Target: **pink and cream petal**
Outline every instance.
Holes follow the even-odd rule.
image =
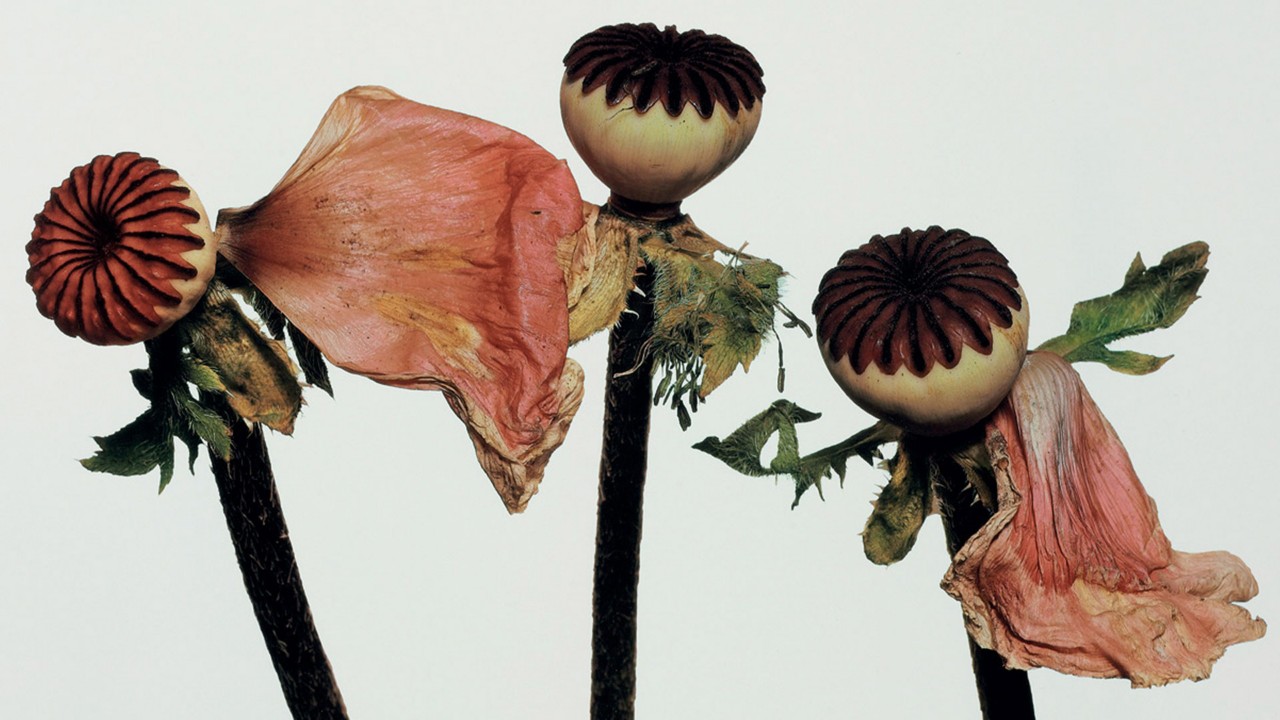
[[[513,447],[507,444],[503,434],[491,418],[475,405],[467,402],[464,397],[446,390],[445,395],[454,412],[466,425],[480,463],[510,512],[515,513],[522,512],[538,489],[546,465],[553,451],[561,445],[583,397],[583,370],[573,359],[567,359],[558,388],[558,411],[536,443]]]
[[[525,136],[487,121],[410,101],[384,88],[360,87],[339,96],[295,164],[270,194],[250,207],[223,211],[218,218],[223,254],[338,366],[388,385],[444,391],[477,440],[483,463],[512,512],[521,509],[538,484],[547,454],[556,447],[577,406],[565,366],[569,336],[565,276],[557,260],[558,244],[581,229],[584,206],[568,167]]]
[[[1120,441],[1069,364],[1051,353],[1032,353],[1009,396],[988,421],[987,444],[996,473],[998,512],[957,554],[942,584],[946,591],[961,601],[970,633],[981,646],[997,651],[1014,668],[1046,667],[1084,677],[1126,677],[1136,687],[1207,678],[1213,664],[1231,644],[1257,639],[1265,633],[1265,623],[1234,603],[1250,599],[1258,590],[1251,572],[1238,558],[1225,552],[1183,553],[1173,550],[1159,525],[1155,505],[1143,488]]]

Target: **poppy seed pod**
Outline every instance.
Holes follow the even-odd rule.
[[[824,276],[813,306],[821,351],[831,374],[850,397],[867,412],[919,435],[943,435],[970,427],[992,412],[1008,393],[1023,364],[1027,346],[1028,309],[1026,299],[1005,257],[986,240],[960,230],[946,230],[935,226],[923,231],[906,229],[889,237],[875,236],[867,244],[843,254],[838,265]]]
[[[592,171],[618,198],[650,204],[676,204],[720,174],[747,148],[759,124],[764,90],[761,68],[749,51],[721,36],[694,30],[678,33],[673,25],[659,31],[654,24],[624,24],[601,28],[578,39],[565,57],[566,70],[560,92],[563,123],[574,147]]]
[[[204,293],[216,266],[217,242],[204,209],[194,191],[174,171],[134,152],[102,156],[74,169],[61,185],[54,188],[41,213],[36,216],[32,238],[26,246],[30,264],[26,278],[36,294],[39,312],[54,320],[61,332],[101,345],[122,345],[144,341],[160,335],[191,310]]]

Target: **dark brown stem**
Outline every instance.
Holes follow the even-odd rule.
[[[626,312],[610,333],[594,571],[592,656],[592,687],[590,717],[594,720],[629,720],[634,717],[636,673],[637,601],[643,494],[646,471],[652,392],[652,359],[643,350],[645,341],[651,336],[653,323],[651,276],[644,272],[636,276],[636,286],[644,295],[630,293]]]
[[[205,395],[205,403],[219,408],[232,431],[231,459],[224,461],[211,453],[213,471],[245,587],[290,710],[295,719],[335,720],[348,718],[342,697],[314,624],[290,540],[261,427],[245,423],[220,401]]]
[[[979,647],[966,632],[983,720],[1033,720],[1035,716],[1032,694],[1026,671],[1007,669],[1001,656],[993,651]],[[949,553],[953,557],[960,549],[993,515],[978,499],[960,467],[949,457],[949,453],[944,449],[932,454],[938,470],[934,487],[939,497],[944,528]]]
[[[615,193],[611,193],[607,205],[621,214],[650,222],[668,222],[682,216],[680,210],[682,201],[677,201],[665,203],[652,203],[630,199]]]

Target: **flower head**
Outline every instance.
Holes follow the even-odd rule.
[[[1027,353],[1028,303],[1007,259],[987,240],[958,229],[944,230],[936,225],[925,230],[903,229],[899,234],[873,237],[867,244],[843,254],[837,266],[825,273],[813,305],[821,353],[834,379],[860,407],[915,434],[943,435],[975,425],[1005,399]]]
[[[131,344],[157,337],[189,312],[201,298],[214,273],[217,244],[200,200],[176,172],[160,165],[156,160],[128,151],[113,156],[103,155],[73,170],[60,186],[54,188],[35,225],[27,250],[31,264],[26,278],[36,294],[38,309],[65,333],[101,345]]]
[[[1174,550],[1160,527],[1154,503],[1144,490],[1118,437],[1092,400],[1077,373],[1055,353],[1031,353],[1008,398],[987,421],[986,444],[995,470],[998,510],[991,520],[959,550],[942,586],[961,601],[970,632],[979,644],[999,653],[1011,668],[1049,667],[1066,673],[1094,677],[1126,677],[1136,686],[1159,685],[1180,680],[1204,678],[1228,645],[1262,637],[1267,626],[1235,603],[1254,597],[1258,585],[1244,562],[1226,552],[1185,553]]]
[[[742,154],[759,125],[764,91],[761,67],[750,52],[722,36],[695,30],[679,32],[671,25],[662,30],[648,23],[605,26],[583,36],[572,45],[564,60],[566,68],[560,95],[562,116],[569,139],[593,173],[614,193],[613,203],[675,205],[720,174]]]
[[[413,102],[383,88],[359,87],[337,98],[302,154],[268,196],[248,207],[219,213],[224,256],[259,288],[335,365],[388,385],[443,390],[452,409],[467,425],[481,462],[510,511],[521,511],[536,489],[550,454],[560,443],[581,399],[581,368],[566,356],[569,339],[565,273],[556,250],[583,225],[583,202],[565,164],[522,135],[484,120]]]

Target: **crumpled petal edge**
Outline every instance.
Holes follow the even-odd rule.
[[[1147,497],[1152,542],[1163,545],[1163,566],[1149,567],[1149,580],[1134,588],[1106,581],[1096,568],[1078,574],[1068,588],[1038,579],[1037,570],[1019,561],[1017,549],[1031,540],[1015,536],[1014,519],[1020,511],[1044,512],[1027,504],[1028,482],[1047,482],[1043,479],[1018,478],[1010,469],[1024,464],[1011,461],[1010,452],[1035,454],[1037,445],[1026,418],[1017,418],[1017,397],[1001,407],[988,426],[987,443],[996,475],[999,510],[960,550],[942,582],[942,588],[962,603],[967,629],[979,645],[999,653],[1011,669],[1046,667],[1065,673],[1089,677],[1129,679],[1135,688],[1207,678],[1213,665],[1229,645],[1263,637],[1267,624],[1234,603],[1254,597],[1258,586],[1242,560],[1227,552],[1183,553],[1170,548],[1154,516],[1154,505]],[[1095,413],[1106,437],[1091,436],[1070,448],[1074,452],[1125,453],[1121,444],[1080,383],[1082,411]],[[1038,413],[1060,412],[1065,419],[1069,409],[1050,405],[1072,401],[1041,392],[1037,403],[1026,401],[1024,411],[1035,405]],[[1034,359],[1042,372],[1070,373],[1067,383],[1081,382],[1069,365],[1055,357]],[[1091,489],[1084,479],[1073,490],[1084,504]],[[1042,416],[1037,428],[1061,428],[1066,422],[1045,422]],[[1052,557],[1048,562],[1074,564],[1080,558]],[[1060,442],[1071,433],[1060,434],[1037,442]],[[1054,519],[1036,518],[1042,529]]]
[[[507,445],[492,418],[451,388],[444,386],[443,391],[452,410],[466,425],[474,446],[478,460],[511,514],[523,512],[532,496],[537,493],[546,466],[552,454],[562,443],[583,398],[583,369],[574,359],[567,358],[557,387],[558,409],[538,442],[514,452]]]

